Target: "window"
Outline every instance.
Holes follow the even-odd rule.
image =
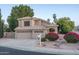
[[[34,25],[39,25],[39,21],[37,20],[36,19]]]
[[[24,21],[24,26],[30,26],[30,21]]]

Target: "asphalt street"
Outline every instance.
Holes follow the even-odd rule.
[[[27,51],[19,50],[11,48],[4,47],[0,47],[0,55],[50,55],[52,54],[42,53],[37,52]]]

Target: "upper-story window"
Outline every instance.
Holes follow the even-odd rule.
[[[30,26],[30,21],[24,21],[24,26]]]
[[[34,25],[39,25],[39,21],[37,20],[35,20],[34,23]]]

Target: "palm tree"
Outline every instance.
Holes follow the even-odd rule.
[[[57,20],[56,18],[56,14],[53,14],[53,17],[55,24]]]
[[[48,19],[47,20],[50,24],[50,19]]]

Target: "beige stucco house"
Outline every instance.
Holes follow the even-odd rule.
[[[15,38],[20,39],[36,39],[38,34],[41,33],[42,35],[43,38],[47,32],[48,33],[50,28],[54,28],[56,33],[57,31],[57,29],[58,25],[49,23],[49,22],[39,18],[33,17],[22,17],[24,18],[19,18],[18,21],[18,23],[19,21],[18,26],[15,30]]]

